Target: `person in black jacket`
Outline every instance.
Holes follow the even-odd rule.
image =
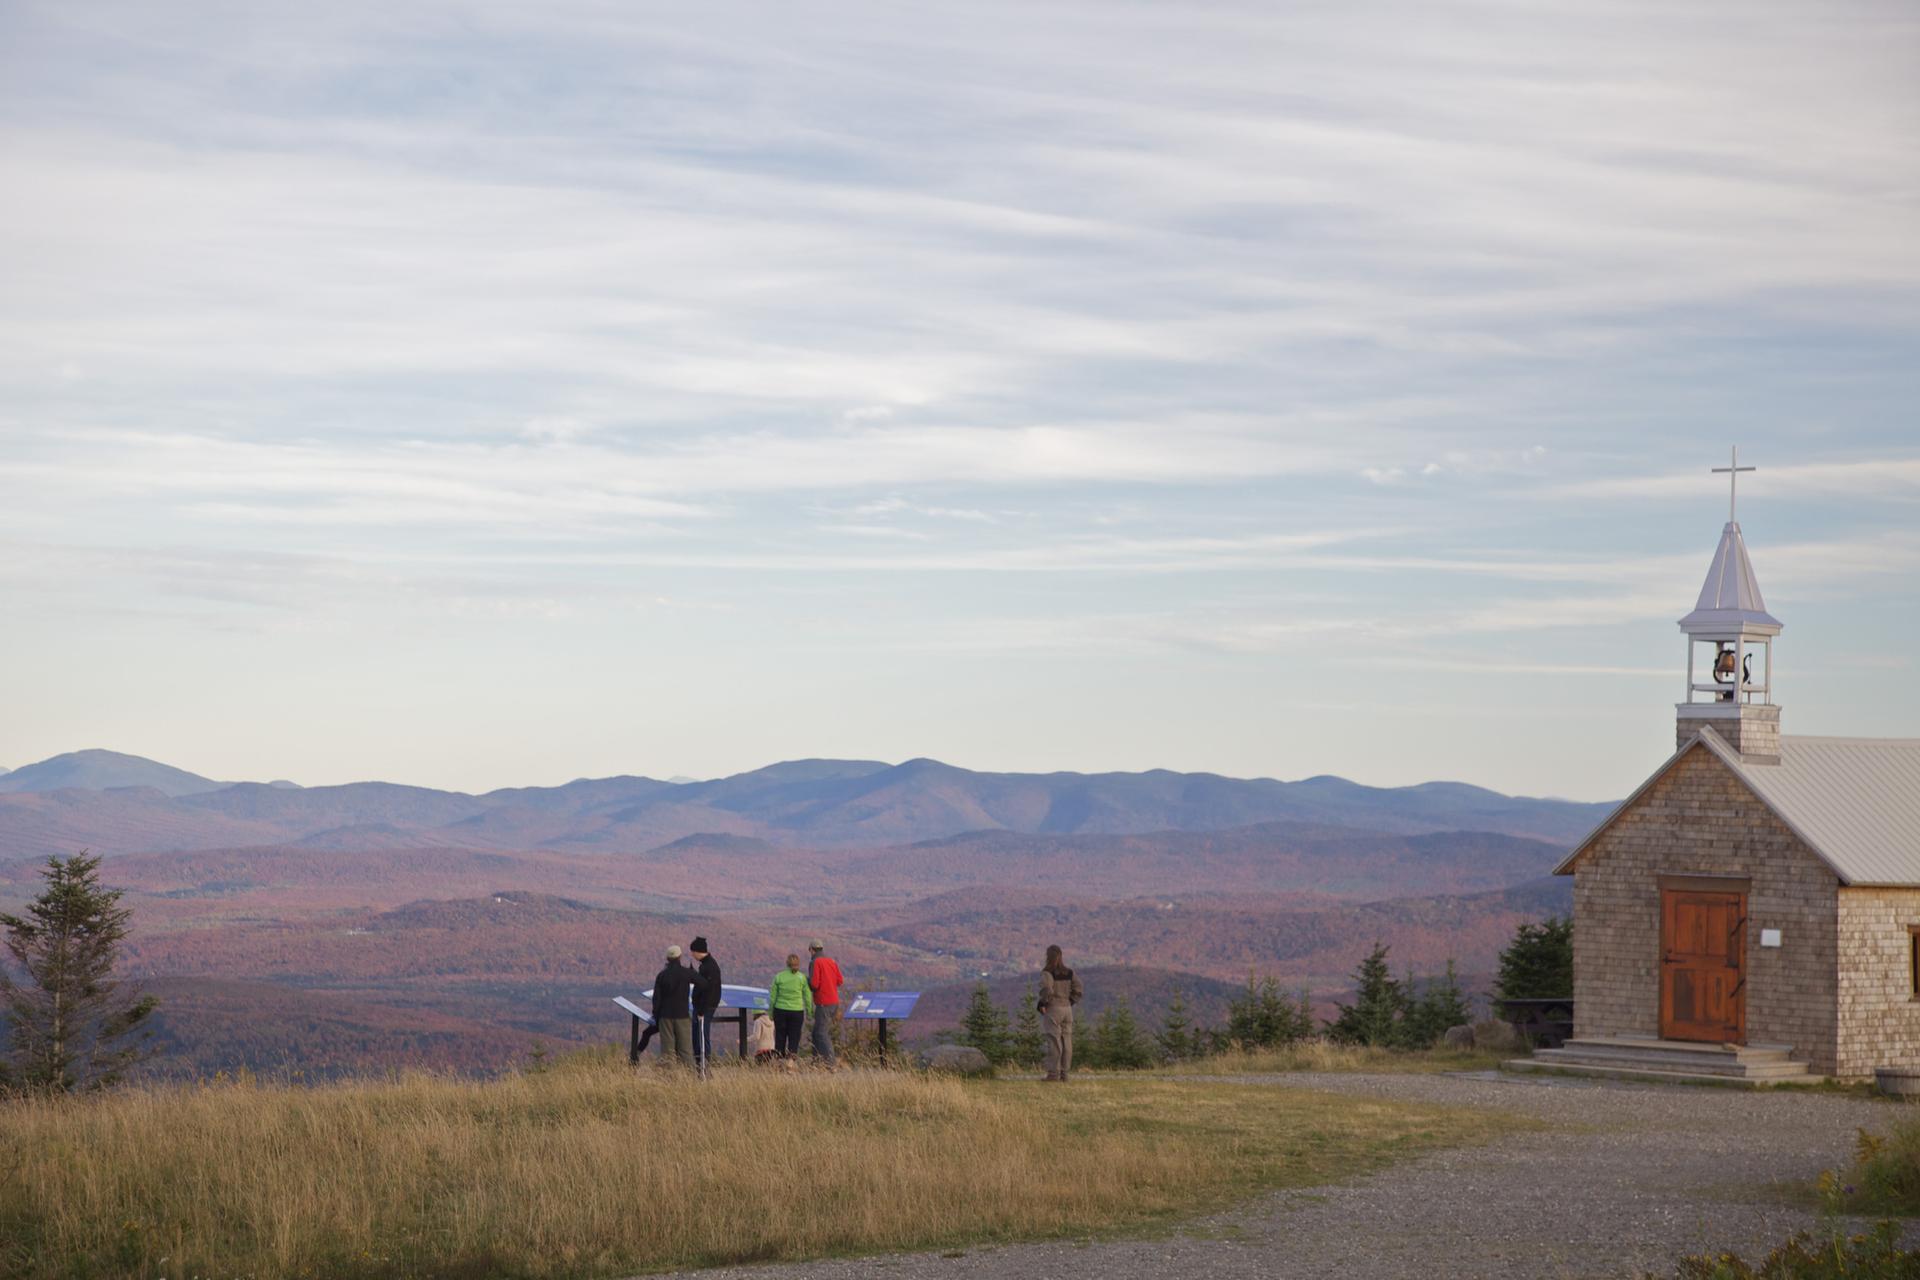
[[[702,936],[693,939],[687,950],[698,965],[694,994],[693,1034],[696,1063],[704,1075],[708,1069],[712,1055],[712,1025],[715,1013],[722,1000],[722,976],[720,966],[709,952],[706,938]]]
[[[665,965],[655,978],[652,997],[652,1008],[663,1046],[663,1054],[670,1054],[684,1065],[694,1066],[691,1010],[696,974],[681,962],[681,947],[674,945],[667,948]]]

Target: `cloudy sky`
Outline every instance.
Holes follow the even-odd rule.
[[[936,757],[979,769],[1171,768],[1396,784],[1439,778],[1587,799],[1622,794],[1669,748],[1687,611],[1726,517],[1726,450],[1761,466],[1741,487],[1741,520],[1781,637],[1778,686],[1788,732],[1920,735],[1920,10],[1905,0],[1654,3],[759,3],[10,3],[0,30],[0,765],[101,745],[227,777],[382,778],[472,789],[613,773],[718,775],[793,756]]]

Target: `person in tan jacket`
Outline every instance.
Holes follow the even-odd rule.
[[[1039,982],[1037,1002],[1045,1038],[1044,1061],[1046,1082],[1066,1082],[1071,1068],[1074,1008],[1083,997],[1082,984],[1071,968],[1065,965],[1061,948],[1050,944]]]

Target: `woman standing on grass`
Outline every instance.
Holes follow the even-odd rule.
[[[791,953],[787,958],[787,967],[775,975],[769,985],[769,1008],[773,1019],[776,1055],[785,1069],[791,1069],[790,1064],[797,1053],[806,1021],[813,1011],[814,1001],[806,973],[802,970],[800,956]]]
[[[1065,965],[1061,946],[1049,945],[1038,988],[1037,1008],[1041,1015],[1045,1038],[1044,1062],[1046,1082],[1066,1082],[1071,1068],[1074,1008],[1083,997],[1082,984],[1071,968]]]

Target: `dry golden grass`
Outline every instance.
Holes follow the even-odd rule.
[[[1182,1063],[1164,1069],[1176,1074],[1203,1076],[1311,1072],[1417,1073],[1495,1069],[1503,1059],[1518,1056],[1515,1052],[1499,1053],[1488,1051],[1445,1049],[1409,1050],[1340,1045],[1314,1039],[1282,1048],[1255,1050],[1232,1049],[1220,1054]]]
[[[0,1275],[23,1277],[570,1277],[1132,1228],[1226,1203],[1263,1187],[1315,1184],[1360,1173],[1403,1154],[1483,1139],[1521,1123],[1491,1113],[1339,1098],[1276,1087],[1139,1077],[1087,1080],[1062,1088],[1029,1082],[968,1083],[888,1072],[786,1077],[739,1068],[706,1083],[631,1071],[612,1059],[594,1059],[538,1074],[483,1081],[417,1075],[323,1088],[236,1082],[133,1090],[90,1099],[0,1103]]]

